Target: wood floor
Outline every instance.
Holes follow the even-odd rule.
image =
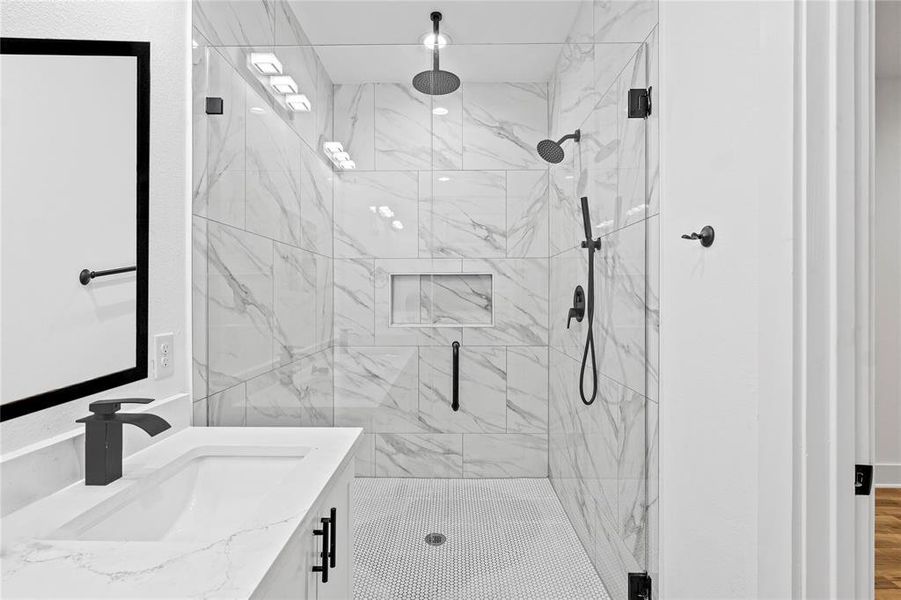
[[[876,600],[901,600],[901,488],[876,488],[875,576]]]

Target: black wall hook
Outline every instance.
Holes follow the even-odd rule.
[[[693,240],[700,240],[702,247],[708,247],[712,246],[715,236],[715,231],[711,226],[707,225],[702,228],[700,233],[694,232],[690,234],[684,234],[680,237],[684,239]]]

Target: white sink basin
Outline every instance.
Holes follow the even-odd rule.
[[[240,529],[248,515],[254,514],[270,493],[283,481],[301,466],[308,448],[222,448],[209,447],[196,449],[166,465],[136,485],[108,499],[70,521],[49,535],[48,539],[96,541],[191,541],[216,539]]]

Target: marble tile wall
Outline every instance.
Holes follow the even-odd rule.
[[[357,171],[337,174],[335,197],[335,425],[359,425],[366,429],[366,447],[357,462],[358,475],[429,477],[547,477],[548,369],[548,170],[534,150],[536,142],[548,136],[547,84],[465,83],[457,93],[430,99],[405,84],[377,83],[334,86],[334,133],[357,161]],[[460,341],[460,410],[451,411],[452,341]],[[393,323],[389,311],[391,274],[400,274],[394,281]],[[419,278],[420,273],[464,274],[456,277]],[[448,109],[442,116],[431,112],[438,107]],[[417,327],[396,326],[405,322]]]
[[[656,113],[646,120],[627,118],[626,101],[629,88],[657,87],[657,1],[613,2],[585,0],[569,40],[562,50],[549,88],[550,128],[564,133],[580,127],[583,141],[569,150],[565,161],[549,170],[549,373],[549,475],[566,512],[613,599],[627,598],[626,574],[631,571],[657,572],[657,461],[659,218],[658,180],[658,130]],[[596,306],[594,326],[600,385],[594,405],[585,407],[579,395],[579,374],[587,323],[574,324],[569,330],[561,318],[571,304],[574,285],[587,283],[587,259],[579,244],[584,236],[578,197],[589,197],[593,235],[603,238],[595,263]],[[590,391],[590,376],[584,380]]]
[[[333,246],[333,170],[319,149],[323,141],[332,137],[332,83],[293,14],[285,2],[227,2],[194,1],[193,98],[194,149],[193,232],[193,280],[194,416],[196,425],[229,426],[330,426],[334,423],[333,348],[334,317]],[[314,106],[310,113],[295,113],[287,110],[249,66],[249,52],[273,50]],[[225,106],[223,115],[205,115],[204,97],[221,96]]]

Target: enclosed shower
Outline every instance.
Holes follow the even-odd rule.
[[[361,427],[365,435],[355,458],[355,598],[627,598],[628,588],[656,575],[657,180],[656,117],[628,118],[628,92],[656,85],[656,7],[625,23],[595,2],[523,3],[520,11],[502,11],[499,3],[448,3],[431,12],[408,2],[360,4],[354,18],[370,27],[343,27],[342,3],[276,0],[271,7],[200,0],[194,2],[194,310],[195,420],[213,426]],[[221,114],[207,112],[209,98],[221,100]],[[397,17],[396,27],[379,27],[389,12]]]

